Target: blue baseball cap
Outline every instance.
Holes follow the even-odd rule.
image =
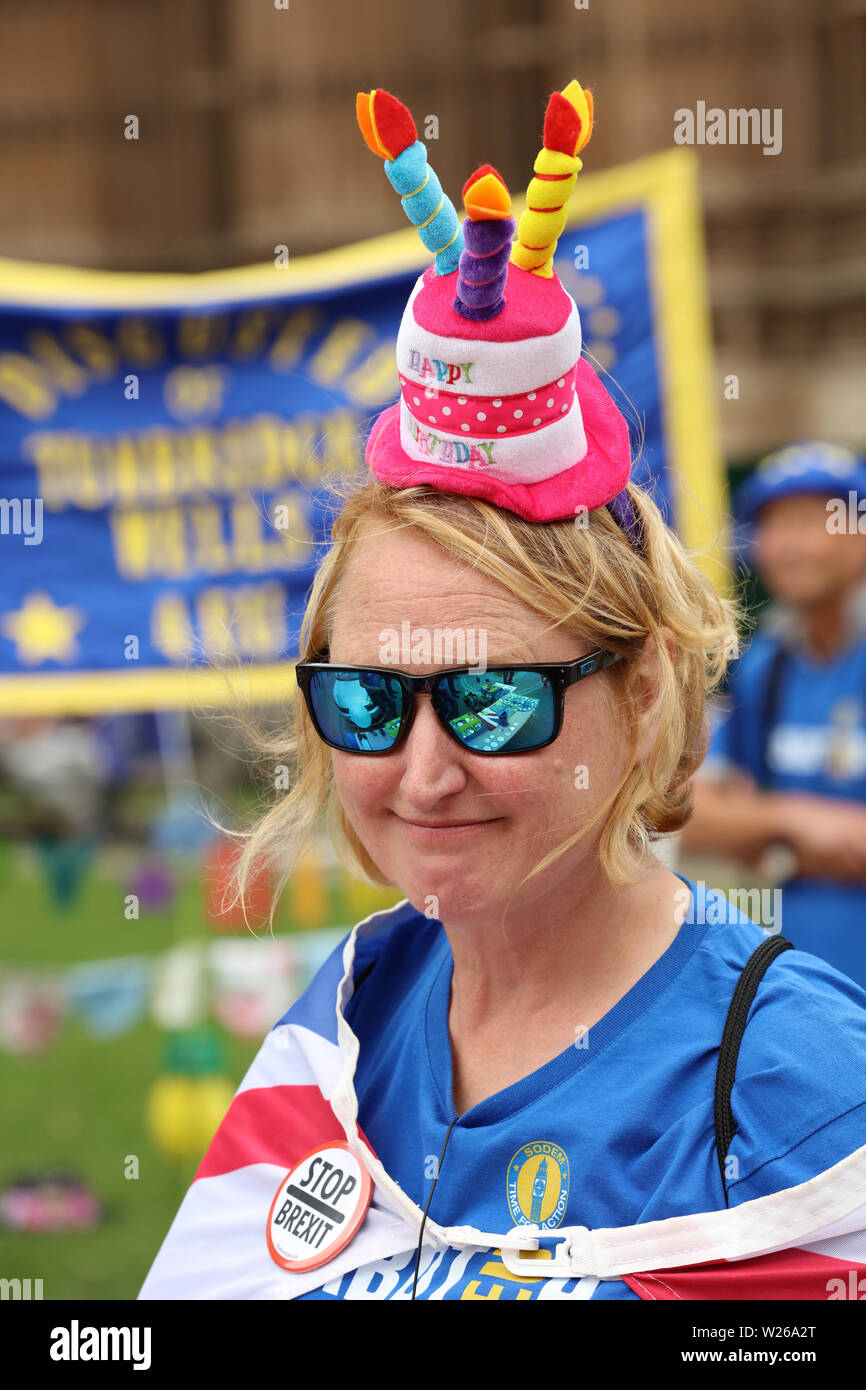
[[[753,526],[758,509],[768,501],[797,494],[818,493],[828,497],[839,495],[847,502],[850,491],[856,492],[858,502],[866,496],[866,462],[854,452],[844,447],[820,441],[798,442],[762,459],[754,472],[737,490],[734,497],[734,513],[740,526],[749,528]]]

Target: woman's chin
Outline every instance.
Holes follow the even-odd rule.
[[[492,893],[490,887],[491,879],[483,875],[465,875],[455,880],[427,874],[423,883],[413,883],[403,886],[402,890],[414,908],[428,918],[456,926],[482,920],[501,913],[507,902],[508,896],[500,879],[496,879],[496,890]]]

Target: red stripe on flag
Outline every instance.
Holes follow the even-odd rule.
[[[679,1269],[622,1276],[624,1282],[644,1300],[799,1300],[866,1299],[866,1265],[798,1249],[790,1249],[740,1261],[710,1263]]]
[[[268,1163],[287,1170],[318,1145],[334,1140],[345,1140],[345,1135],[329,1104],[316,1085],[276,1085],[246,1090],[235,1096],[201,1163],[194,1180],[216,1176],[253,1164]]]

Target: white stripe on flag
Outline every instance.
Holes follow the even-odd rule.
[[[375,1192],[364,1223],[348,1246],[324,1266],[298,1273],[281,1270],[270,1257],[266,1242],[266,1222],[272,1201],[285,1171],[271,1164],[248,1165],[234,1172],[194,1182],[188,1191],[138,1296],[142,1300],[292,1299],[366,1263],[403,1253],[408,1257],[417,1244],[417,1236],[380,1204]]]
[[[281,1085],[317,1085],[325,1099],[329,1099],[339,1077],[343,1062],[337,1045],[309,1029],[295,1024],[282,1024],[273,1029],[267,1036],[239,1086],[236,1095],[251,1089]]]

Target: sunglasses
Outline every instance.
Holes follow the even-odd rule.
[[[482,671],[472,667],[451,668],[428,676],[413,676],[388,668],[335,665],[317,661],[296,663],[296,677],[316,732],[326,744],[342,751],[372,755],[389,753],[406,737],[414,719],[417,693],[429,694],[434,711],[447,732],[463,748],[482,755],[509,755],[535,751],[552,743],[562,731],[565,690],[612,665],[623,656],[599,649],[569,663],[488,667]]]

